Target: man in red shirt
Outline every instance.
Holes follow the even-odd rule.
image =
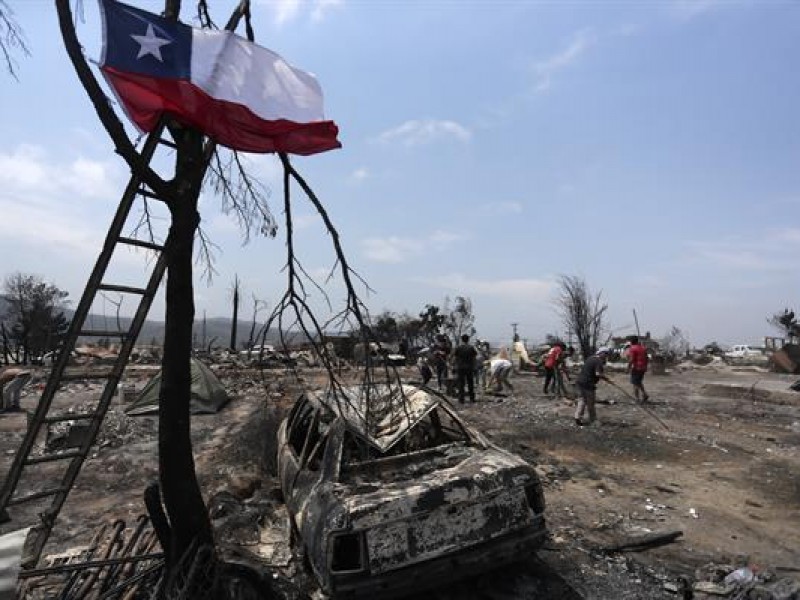
[[[638,336],[630,336],[629,339],[631,344],[627,350],[628,364],[628,370],[630,373],[630,381],[633,386],[635,399],[642,402],[646,402],[649,397],[643,386],[643,379],[648,367],[648,357],[646,348],[640,344]]]
[[[559,366],[561,356],[565,348],[565,344],[562,342],[557,342],[548,352],[545,357],[544,362],[545,377],[543,393],[547,394],[550,390],[551,382],[553,385],[553,392],[556,392],[558,387],[558,382],[556,378],[556,370]]]

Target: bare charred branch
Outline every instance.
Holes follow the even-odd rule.
[[[212,159],[205,183],[211,186],[215,193],[221,197],[223,213],[235,217],[246,244],[254,230],[266,236],[274,237],[277,231],[277,223],[268,205],[271,190],[250,175],[238,152],[217,149]]]
[[[245,25],[246,34],[247,38],[250,42],[254,42],[254,32],[251,21],[251,15],[249,2],[244,11]]]
[[[142,206],[140,215],[138,220],[132,229],[131,234],[133,238],[138,238],[140,232],[144,230],[147,241],[154,243],[161,241],[156,239],[152,225],[153,217],[150,207],[149,200],[143,197],[141,205]]]
[[[340,237],[327,212],[315,193],[291,164],[286,154],[279,154],[280,158],[286,171],[290,174],[301,187],[318,212],[324,223],[333,243],[337,262],[341,266],[340,270],[347,290],[347,309],[352,311],[354,317],[362,328],[368,329],[368,311],[355,290],[353,282],[353,276],[365,286],[367,292],[374,292],[360,275],[350,267],[340,241]]]
[[[217,29],[216,25],[211,18],[209,13],[207,4],[206,0],[198,0],[197,7],[197,14],[198,20],[203,28],[212,29]]]
[[[605,328],[605,315],[608,307],[602,298],[602,291],[595,294],[591,292],[585,280],[581,277],[562,275],[559,279],[559,294],[555,301],[556,306],[562,317],[564,325],[568,331],[577,337],[584,359],[596,351],[599,337]]]
[[[278,323],[281,345],[285,348],[289,346],[286,331],[297,331],[312,347],[327,375],[329,389],[336,402],[350,404],[350,399],[344,390],[346,385],[340,378],[340,371],[335,357],[324,342],[325,333],[330,327],[357,333],[367,349],[374,338],[370,323],[368,310],[356,292],[354,280],[362,281],[369,292],[367,284],[349,265],[336,229],[318,197],[290,163],[287,155],[281,154],[280,158],[284,168],[284,207],[287,255],[287,260],[284,270],[287,275],[287,288],[282,298],[276,305],[262,331],[264,336],[274,321]],[[299,184],[320,215],[332,239],[336,258],[335,265],[339,267],[346,290],[345,307],[326,322],[321,320],[315,315],[310,302],[309,286],[313,286],[331,307],[325,292],[303,267],[296,255],[292,217],[291,186],[292,179]],[[396,369],[384,360],[374,363],[368,351],[361,377],[362,388],[369,398],[373,393],[380,394],[378,386],[393,385],[398,392],[396,410],[407,410],[404,393]],[[370,402],[366,402],[367,414],[362,416],[366,422],[370,421]]]
[[[17,49],[25,55],[30,57],[30,52],[22,30],[16,21],[13,12],[5,0],[0,0],[0,50],[8,72],[12,76],[16,79],[18,79],[16,71],[16,62],[12,53],[13,49]],[[248,17],[248,28],[249,26],[249,15]]]
[[[210,239],[203,228],[198,227],[197,234],[198,247],[196,260],[195,262],[202,267],[201,277],[209,284],[217,273],[215,266],[214,258],[220,247]]]

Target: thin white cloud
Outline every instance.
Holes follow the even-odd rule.
[[[209,218],[203,219],[201,226],[213,239],[218,236],[240,235],[241,230],[233,215],[226,215],[217,211]]]
[[[729,0],[725,1],[721,0],[673,0],[669,5],[670,14],[674,17],[681,20],[689,20],[726,5],[733,4]]]
[[[645,275],[634,278],[634,285],[638,287],[653,288],[662,288],[666,287],[667,283],[663,278],[656,275]]]
[[[575,33],[571,41],[565,48],[545,59],[537,62],[534,66],[534,71],[537,78],[535,88],[536,92],[543,92],[548,90],[552,85],[553,79],[557,73],[565,69],[576,62],[585,52],[588,48],[596,42],[596,38],[590,30],[582,30]]]
[[[317,22],[324,20],[330,10],[339,7],[343,4],[342,0],[316,0],[314,3],[311,14],[312,21]]]
[[[398,264],[407,261],[410,257],[422,254],[423,250],[415,240],[393,236],[385,238],[366,238],[362,243],[366,258],[375,262]]]
[[[568,195],[574,194],[577,190],[577,186],[573,183],[562,183],[558,186],[557,190],[559,194]]]
[[[68,256],[77,262],[83,263],[97,256],[102,247],[102,241],[110,224],[111,217],[119,201],[128,177],[121,163],[114,161],[99,161],[80,156],[63,159],[52,157],[44,148],[34,145],[22,145],[9,152],[0,152],[0,240],[21,253]],[[130,252],[115,252],[113,264],[141,264],[141,260]],[[133,215],[127,224],[132,227]]]
[[[484,204],[480,207],[480,212],[483,214],[495,216],[499,216],[515,214],[519,214],[523,212],[523,206],[520,202],[512,201],[505,201],[501,202],[492,202]]]
[[[435,287],[445,289],[469,296],[484,296],[506,298],[517,301],[540,302],[550,302],[550,297],[556,286],[555,282],[547,279],[531,278],[497,279],[496,280],[471,278],[459,273],[453,273],[434,278],[422,278],[415,281]]]
[[[775,268],[775,265],[762,256],[752,250],[748,250],[731,248],[705,248],[698,251],[699,257],[723,267],[728,267],[737,269],[754,270],[762,270]]]
[[[796,246],[800,241],[800,229],[783,229],[766,233],[760,239],[736,239],[716,241],[689,242],[687,246],[691,253],[687,260],[692,263],[702,263],[721,269],[755,272],[769,272],[793,270],[797,269],[796,262],[786,257],[796,250]]]
[[[307,214],[293,215],[292,221],[293,227],[297,230],[303,230],[322,223],[320,216],[316,214],[307,213]]]
[[[364,167],[360,167],[352,172],[349,178],[350,181],[357,184],[362,182],[367,179],[370,175],[368,170]]]
[[[7,242],[11,241],[20,246],[39,249],[44,255],[53,252],[78,254],[83,258],[98,254],[101,248],[103,233],[96,227],[91,227],[81,219],[70,216],[67,204],[59,211],[47,207],[10,202],[0,199],[0,209],[4,217],[0,220],[0,237]]]
[[[444,120],[427,119],[423,120],[409,120],[396,127],[383,132],[378,137],[379,141],[386,143],[399,143],[408,147],[421,145],[449,139],[463,143],[467,143],[471,140],[472,132],[464,126],[452,120]]]
[[[274,8],[274,20],[277,25],[282,25],[296,18],[300,9],[300,0],[272,0],[266,4]]]
[[[419,238],[414,238],[395,236],[366,238],[361,242],[366,258],[375,262],[395,264],[403,263],[410,259],[424,255],[432,251],[439,252],[443,251],[453,244],[468,239],[466,235],[449,232],[442,230],[437,230],[427,236]]]
[[[800,243],[800,228],[787,228],[776,231],[771,237],[773,237],[778,241],[786,242],[791,243]]]
[[[332,10],[343,5],[343,0],[257,0],[257,4],[264,6],[271,15],[275,25],[282,26],[293,21],[303,18],[307,18],[316,23],[323,21]]]
[[[625,23],[615,28],[611,33],[611,35],[623,37],[628,37],[633,36],[639,34],[643,31],[643,27],[641,25],[634,23]]]
[[[119,185],[122,168],[115,163],[93,160],[80,156],[64,163],[59,163],[52,160],[44,149],[38,146],[24,144],[7,153],[0,153],[0,192],[7,198],[16,198],[29,202],[47,203],[56,195],[73,195],[76,200],[95,199],[99,198],[112,200],[121,193]]]
[[[428,238],[429,245],[439,248],[443,248],[455,242],[463,241],[468,238],[465,235],[441,230],[435,230]]]

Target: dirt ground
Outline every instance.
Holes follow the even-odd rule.
[[[456,405],[465,418],[498,444],[535,463],[544,483],[551,539],[537,556],[521,557],[520,563],[424,596],[429,600],[546,598],[621,599],[676,598],[673,586],[681,575],[692,581],[705,564],[766,568],[780,576],[800,577],[800,393],[787,391],[794,378],[764,372],[726,369],[690,369],[645,379],[651,397],[647,413],[620,390],[602,383],[598,393],[598,423],[585,428],[574,425],[571,402],[541,394],[542,379],[522,373],[513,378],[514,393],[506,397],[479,395],[476,404]],[[285,597],[315,596],[313,583],[289,549],[285,534],[285,518],[269,471],[269,435],[302,386],[315,386],[322,374],[307,369],[297,383],[286,372],[226,372],[221,375],[234,399],[221,413],[192,418],[198,470],[222,545],[235,554],[258,557],[275,575]],[[104,426],[97,449],[89,459],[61,515],[45,555],[86,544],[100,522],[121,518],[131,523],[144,511],[141,498],[145,485],[157,477],[155,445],[156,417],[127,418],[116,399]],[[25,413],[0,415],[0,472],[3,476],[26,429]],[[637,553],[605,553],[601,548],[640,534],[682,530],[677,542]],[[99,384],[75,385],[61,402],[76,408],[100,394]],[[0,532],[31,524],[40,506],[11,511],[12,519]],[[42,468],[23,490],[41,489],[52,472]],[[131,370],[125,380],[142,387],[151,373]],[[31,411],[38,396],[35,384],[23,399],[23,407]],[[611,373],[615,381],[629,391],[624,373]]]

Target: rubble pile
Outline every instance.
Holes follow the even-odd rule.
[[[776,569],[765,568],[754,565],[749,565],[745,562],[742,566],[727,564],[709,564],[697,569],[695,576],[696,580],[692,587],[697,600],[725,598],[732,600],[800,600],[800,582],[793,578],[779,575]]]
[[[124,593],[125,598],[146,597],[147,591],[153,589],[161,574],[163,563],[163,555],[156,536],[150,525],[148,517],[143,515],[138,517],[130,528],[121,520],[105,523],[96,529],[88,545],[70,548],[60,553],[46,556],[43,560],[43,566],[32,570],[25,571],[18,584],[17,597],[29,600],[48,600],[54,598],[66,600],[83,600],[87,598],[118,597]]]
[[[132,418],[125,414],[122,406],[112,404],[106,414],[95,442],[95,448],[116,448],[145,439],[151,439],[157,432],[157,421],[153,419]],[[49,451],[60,450],[68,445],[72,446],[78,439],[80,428],[85,426],[85,421],[60,421],[49,426],[46,444]],[[95,396],[100,394],[103,385],[97,384],[87,384],[83,386],[71,385],[66,391],[70,394],[81,396],[75,400],[80,400],[63,411],[68,414],[86,414],[91,412],[95,409],[96,401],[86,400],[87,395]]]

